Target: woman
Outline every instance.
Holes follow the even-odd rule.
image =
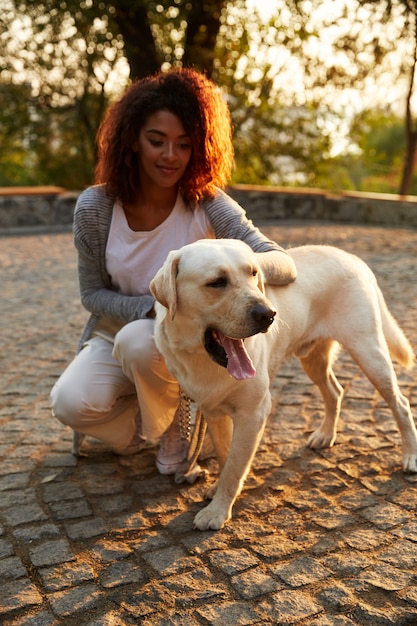
[[[78,271],[82,304],[91,314],[81,338],[78,354],[59,379],[51,392],[53,414],[62,422],[78,432],[95,437],[111,447],[118,455],[134,454],[156,440],[161,441],[156,464],[162,474],[173,474],[186,456],[188,445],[186,433],[181,432],[179,414],[179,386],[169,373],[162,357],[155,348],[153,338],[154,301],[149,291],[149,282],[163,263],[169,251],[202,238],[239,238],[246,242],[257,252],[264,252],[266,279],[277,284],[287,284],[295,279],[296,271],[292,261],[282,248],[262,235],[247,218],[242,208],[222,191],[229,180],[233,163],[230,113],[218,88],[202,74],[190,69],[179,69],[146,78],[131,85],[120,101],[110,108],[99,129],[96,184],[80,194],[74,213],[74,240],[78,255]]]

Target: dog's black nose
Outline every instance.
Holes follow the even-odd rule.
[[[258,325],[261,330],[266,330],[272,323],[276,314],[276,311],[264,305],[260,304],[256,304],[252,310],[252,317]]]

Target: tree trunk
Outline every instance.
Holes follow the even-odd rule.
[[[410,69],[409,86],[406,101],[405,126],[406,136],[406,150],[403,167],[401,183],[399,191],[400,195],[409,195],[412,183],[416,160],[417,138],[417,131],[414,127],[411,104],[414,88],[414,81],[417,62],[417,16],[414,16],[414,46],[413,61]]]
[[[160,70],[161,65],[161,61],[158,57],[147,14],[147,2],[139,3],[128,2],[115,2],[114,5],[115,10],[114,21],[117,25],[118,29],[124,40],[126,56],[130,67],[130,77],[132,80],[144,77],[148,75],[153,74]]]
[[[184,66],[192,66],[201,71],[205,71],[209,76],[213,73],[214,53],[222,10],[226,4],[226,0],[193,0],[187,20],[187,28],[184,52],[182,62]]]

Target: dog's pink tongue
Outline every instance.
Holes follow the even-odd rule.
[[[256,372],[251,359],[246,350],[242,339],[232,339],[219,332],[219,339],[227,355],[228,359],[227,369],[230,375],[236,379],[241,380],[251,378],[255,376]]]

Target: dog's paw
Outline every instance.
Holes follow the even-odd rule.
[[[403,468],[404,472],[409,473],[417,473],[417,454],[405,454],[403,457]]]
[[[312,449],[320,449],[330,447],[335,443],[336,436],[333,432],[329,433],[319,428],[311,434],[307,442],[308,447]]]
[[[228,512],[218,508],[213,501],[211,503],[199,512],[194,518],[193,527],[199,530],[218,530],[222,528],[225,523],[231,516]]]

